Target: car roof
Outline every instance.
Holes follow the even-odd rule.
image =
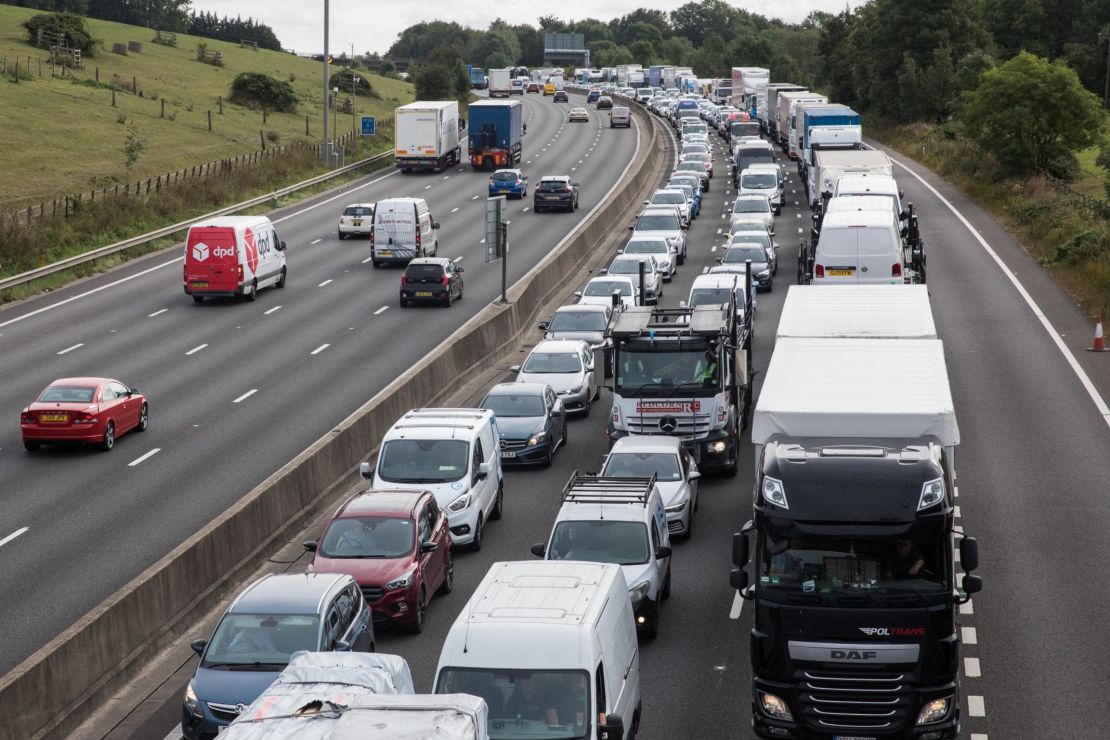
[[[677,454],[682,445],[681,439],[677,437],[664,435],[644,435],[636,434],[619,438],[610,450],[610,454],[618,452],[673,452]]]
[[[558,307],[555,311],[555,313],[566,312],[582,312],[599,313],[607,311],[608,307],[599,305],[587,304],[569,304]]]
[[[69,377],[56,379],[50,383],[48,387],[59,385],[88,385],[97,386],[110,381],[115,382],[120,382],[110,378],[86,376],[79,376],[77,377]]]
[[[675,215],[675,210],[679,204],[650,204],[641,211],[639,215]]]
[[[515,173],[521,173],[523,169],[517,168],[501,168],[496,170],[492,173],[495,174],[502,172]]]
[[[430,264],[445,267],[451,262],[449,259],[436,257],[421,257],[419,258],[415,258],[410,261],[407,266],[418,265],[426,265]]]
[[[542,340],[533,348],[532,352],[542,351],[549,352],[575,352],[580,350],[582,346],[588,347],[588,344],[582,340],[556,339],[550,339],[548,340]]]
[[[743,282],[736,273],[707,273],[696,276],[691,286],[691,291],[700,288],[738,287],[742,289],[744,286]]]
[[[346,208],[357,207],[361,207],[373,209],[376,204],[374,203],[351,203],[344,207]]]
[[[352,577],[346,574],[316,573],[283,573],[264,576],[247,587],[228,608],[229,613],[320,614],[328,596],[347,583],[353,581]]]
[[[517,395],[533,395],[538,396],[543,395],[549,386],[545,383],[531,382],[505,382],[494,385],[487,393],[486,396]]]
[[[411,515],[417,504],[423,497],[432,495],[426,490],[367,490],[357,494],[351,498],[337,514],[335,518],[342,518],[375,514],[386,516],[393,514],[402,514]]]
[[[756,200],[769,202],[768,197],[762,193],[738,193],[735,200]]]
[[[895,218],[892,210],[852,210],[850,211],[836,211],[825,215],[822,225],[822,230],[827,226],[890,226]]]
[[[568,182],[570,181],[570,177],[566,175],[545,175],[540,178],[541,182],[544,181],[563,181]]]

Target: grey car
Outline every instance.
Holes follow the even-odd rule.
[[[735,273],[743,276],[746,270],[746,262],[750,260],[752,264],[752,279],[758,290],[769,292],[773,290],[773,276],[771,266],[766,252],[760,244],[753,242],[735,242],[726,249],[723,256],[717,260],[719,266],[711,268],[710,273]]]
[[[551,465],[555,451],[567,442],[566,413],[554,390],[547,384],[518,382],[514,383],[501,383],[492,387],[478,407],[494,411],[497,421],[502,465],[517,465],[538,464],[546,467]]]
[[[612,275],[620,275],[632,277],[639,284],[640,265],[643,264],[644,282],[644,303],[656,305],[663,294],[663,285],[662,272],[654,256],[641,254],[628,254],[626,255],[618,255],[610,265],[605,274]]]
[[[604,350],[606,378],[611,376],[611,353],[604,335],[612,313],[612,307],[607,305],[585,304],[573,304],[559,307],[554,313],[549,321],[541,322],[538,326],[545,339],[578,340],[585,341],[595,353],[599,350]]]
[[[511,371],[518,373],[516,383],[540,383],[551,385],[568,413],[578,413],[588,417],[591,403],[599,393],[594,373],[594,356],[589,344],[580,340],[544,340],[535,346],[522,366],[512,366]]]

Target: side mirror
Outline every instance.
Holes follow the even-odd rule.
[[[318,551],[318,542],[314,540],[304,541],[303,546],[306,551],[314,553]]]
[[[671,557],[672,553],[672,550],[670,546],[662,545],[657,547],[655,551],[655,559],[663,559]]]
[[[278,242],[278,249],[281,251],[286,251],[287,247],[286,241],[282,240]]]
[[[700,479],[701,475],[700,471],[693,471],[688,475],[688,480],[692,481],[695,480]]]
[[[903,209],[899,215],[899,220],[906,220],[911,216],[909,209]]]
[[[533,555],[539,557],[544,557],[546,552],[546,547],[544,543],[536,543],[531,546],[530,550]]]
[[[538,330],[542,332],[547,332],[549,326],[548,322],[540,322],[537,326]]]
[[[140,392],[135,388],[130,388],[127,393],[128,397],[130,397],[134,395],[136,395]]]
[[[509,368],[511,372],[515,373],[519,373],[521,370],[521,366],[519,365],[514,365]]]
[[[743,592],[748,586],[748,575],[746,571],[741,568],[735,568],[730,571],[730,586],[738,591]]]
[[[439,547],[439,543],[432,541],[426,541],[421,544],[420,550],[422,553],[426,553],[435,552]]]
[[[960,558],[963,569],[967,572],[975,571],[978,567],[978,550],[976,538],[966,537],[960,541]]]
[[[191,648],[198,656],[202,656],[207,644],[207,640],[202,639],[196,640],[191,643]]]
[[[749,562],[749,543],[747,533],[742,532],[733,534],[732,545],[732,562],[739,568],[743,568]]]
[[[351,646],[350,643],[344,640],[337,640],[335,644],[335,651],[349,651]]]
[[[480,463],[478,467],[477,476],[478,480],[482,480],[486,479],[491,471],[489,463]]]
[[[373,470],[369,462],[362,462],[359,467],[359,471],[361,478],[369,480],[373,478]]]
[[[438,222],[433,222],[432,227],[433,229],[438,230],[440,227],[440,223]]]
[[[898,192],[899,198],[901,200],[905,198],[905,194],[903,190],[900,189]]]
[[[605,715],[605,724],[598,727],[599,738],[602,740],[623,740],[624,732],[623,720],[620,715],[615,713]]]
[[[635,226],[634,225],[629,225],[628,228],[629,231],[634,231]]]
[[[575,291],[574,293],[575,297],[581,298],[583,294],[582,291]]]
[[[608,270],[608,268],[601,268],[598,272],[599,275],[603,275],[607,274]]]
[[[723,258],[716,258],[714,261],[718,264],[723,264]]]
[[[982,590],[982,580],[979,576],[967,574],[962,577],[962,589],[964,593],[968,597]]]
[[[465,268],[461,267],[457,267],[456,270],[457,272],[461,274],[461,273],[465,272]]]
[[[683,309],[687,308],[687,302],[685,301],[680,301],[679,307]]]

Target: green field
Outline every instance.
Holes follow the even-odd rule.
[[[77,80],[52,78],[47,52],[30,44],[21,23],[38,11],[0,4],[0,56],[8,70],[0,84],[0,214],[59,197],[123,182],[127,178],[122,148],[128,127],[133,121],[148,145],[135,166],[132,180],[144,179],[187,167],[260,149],[260,131],[277,133],[276,146],[301,139],[319,143],[322,123],[322,64],[286,53],[244,49],[235,44],[179,34],[177,48],[152,43],[153,30],[88,18],[89,29],[103,46],[75,73]],[[224,102],[224,115],[218,115],[217,98],[228,96],[232,80],[240,72],[261,72],[292,83],[302,100],[296,114],[269,113],[263,125],[261,112]],[[380,97],[355,97],[355,114],[389,116],[394,108],[413,99],[412,85],[360,71]],[[223,53],[225,66],[217,67],[195,61],[195,47],[200,41]],[[91,85],[98,67],[101,84],[130,84],[135,77],[140,95],[117,91],[117,108],[111,108],[112,90]],[[112,43],[142,42],[142,52],[124,56],[111,53]],[[32,79],[15,85],[12,71],[17,58],[23,71],[29,62]],[[336,118],[340,134],[354,125],[350,113]],[[207,111],[212,110],[213,130],[207,131]],[[305,115],[309,117],[310,137],[305,136]],[[166,118],[159,118],[164,99]]]
[[[1094,198],[1107,199],[1105,187],[1107,172],[1095,163],[1099,153],[1099,147],[1092,147],[1078,153],[1078,159],[1082,170],[1081,177],[1071,186],[1076,190]]]

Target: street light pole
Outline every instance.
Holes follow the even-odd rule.
[[[330,0],[324,0],[324,37],[323,60],[323,89],[324,95],[323,118],[323,143],[321,149],[322,161],[330,166],[330,150],[331,146],[327,136],[330,100],[330,73],[328,61],[329,53],[329,10]]]
[[[331,98],[334,101],[335,111],[332,122],[333,127],[332,132],[332,146],[335,147],[337,143],[336,126],[338,115],[338,99],[339,87],[333,87]]]
[[[352,131],[357,129],[356,121],[357,123],[355,106],[357,90],[357,86],[360,81],[360,78],[352,74],[352,97],[351,101],[352,105],[351,107],[352,117]],[[353,51],[352,52],[352,59],[353,57]],[[351,48],[353,49],[353,43]]]
[[[1107,60],[1104,87],[1104,107],[1110,107],[1110,33],[1099,33],[1099,42],[1107,41]]]

